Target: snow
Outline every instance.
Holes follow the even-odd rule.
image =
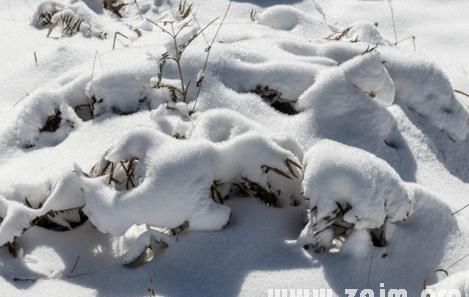
[[[427,289],[430,295],[435,294],[440,294],[444,291],[445,296],[459,296],[464,297],[468,296],[469,292],[468,275],[468,271],[461,271],[461,272],[454,274],[443,280],[433,285],[428,287]],[[456,295],[458,293],[461,295]]]
[[[15,240],[18,245],[18,258],[11,257],[5,247],[0,249],[0,288],[4,296],[62,296],[66,291],[78,296],[148,296],[149,287],[159,296],[266,296],[268,288],[330,288],[340,295],[345,288],[378,288],[383,281],[387,288],[406,288],[410,296],[419,295],[424,279],[431,288],[452,287],[467,295],[468,212],[460,209],[468,203],[468,98],[452,89],[466,90],[467,3],[459,1],[393,1],[398,40],[415,34],[416,51],[410,39],[396,44],[388,1],[317,1],[234,0],[204,68],[207,47],[215,34],[229,1],[194,0],[192,11],[197,18],[179,36],[180,45],[211,20],[220,17],[186,49],[181,60],[181,72],[189,86],[186,102],[173,102],[167,88],[157,88],[160,57],[166,52],[174,54],[173,41],[152,23],[173,20],[176,29],[184,23],[176,0],[138,0],[123,7],[122,18],[102,6],[99,0],[21,1],[4,0],[0,16],[6,42],[0,43],[0,95],[0,245]],[[162,73],[162,83],[180,86],[178,65],[168,60]],[[318,237],[313,226],[331,214],[347,231],[343,235],[327,224]],[[61,20],[48,37],[47,19],[39,22],[39,14],[52,10],[51,22]],[[312,243],[331,252],[318,254],[301,246]],[[68,231],[56,232],[43,228],[53,223]],[[83,26],[67,29],[66,20],[80,21]],[[344,213],[337,212],[337,203],[354,206]],[[444,279],[437,269],[448,269],[449,277]],[[196,83],[204,76],[200,95]],[[81,211],[90,219],[83,222]]]
[[[406,221],[413,211],[414,197],[414,191],[413,186],[405,184],[390,165],[373,155],[365,151],[328,140],[321,140],[306,152],[304,166],[303,192],[309,201],[310,219],[300,236],[299,241],[301,245],[311,245],[318,251],[331,249],[334,236],[332,228],[333,222],[342,221],[352,225],[344,227],[360,230],[365,229],[371,230],[384,227],[385,224]]]
[[[312,16],[309,15],[296,8],[285,5],[277,5],[266,9],[257,17],[257,21],[261,24],[272,28],[278,30],[297,32],[308,38],[315,38],[322,37],[331,32],[331,27],[322,20],[319,12]]]

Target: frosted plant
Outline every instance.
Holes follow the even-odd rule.
[[[221,143],[213,143],[206,140],[179,140],[152,129],[140,128],[129,133],[110,148],[88,174],[83,173],[78,169],[58,179],[41,207],[34,209],[20,202],[0,197],[0,245],[13,244],[17,238],[39,218],[51,212],[56,212],[73,208],[82,210],[97,229],[101,232],[115,236],[123,236],[132,226],[139,225],[160,228],[200,230],[219,230],[229,222],[231,211],[229,207],[215,202],[210,196],[211,187],[215,180],[224,183],[243,178],[264,188],[268,188],[268,169],[280,172],[287,178],[293,179],[295,174],[287,160],[295,163],[299,162],[293,153],[283,148],[271,139],[253,132],[243,134]],[[171,240],[168,235],[153,228],[149,228],[138,236],[124,257],[124,264],[133,263],[154,241],[167,243]]]
[[[306,197],[310,199],[310,205],[309,222],[301,233],[298,242],[307,247],[311,246],[318,252],[329,251],[337,240],[343,240],[355,232],[368,231],[374,244],[378,246],[386,246],[386,225],[407,220],[413,211],[414,192],[413,185],[403,182],[397,173],[383,160],[368,152],[328,140],[322,140],[306,152],[304,162],[305,170],[303,184],[303,189]]]

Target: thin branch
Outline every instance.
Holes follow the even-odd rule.
[[[411,36],[404,38],[396,42],[395,45],[397,45],[403,42],[408,40],[412,40],[413,50],[416,51],[416,41],[415,43],[416,37],[414,36]]]
[[[450,214],[452,215],[452,216],[460,212],[468,207],[469,207],[469,204],[466,205],[458,210]]]
[[[196,16],[196,15],[192,10],[192,15],[194,20],[198,26],[200,30],[202,27]],[[204,32],[201,32],[202,35],[204,39],[207,46],[209,46],[209,43],[207,38]]]
[[[397,31],[396,26],[394,11],[391,1],[392,0],[387,0],[390,9],[392,20],[393,29],[395,40],[395,45],[399,44],[398,43]]]
[[[117,37],[118,35],[123,37],[127,39],[129,38],[125,35],[117,31],[114,33],[114,37],[112,50],[116,49],[115,48]]]
[[[172,33],[167,30],[162,26],[157,23],[157,22],[152,20],[148,18],[146,20],[152,24],[156,26],[160,29],[165,33],[172,37],[173,37]],[[165,21],[164,24],[169,23],[171,23]]]
[[[455,88],[454,92],[457,93],[458,93],[467,97],[469,97],[469,94],[459,90],[457,90]]]
[[[134,3],[137,8],[139,15],[142,21],[143,19],[144,21],[144,18],[142,14],[138,3],[137,0],[134,0]]]
[[[80,259],[80,255],[78,255],[75,262],[74,261],[74,265],[73,265],[71,270],[70,270],[69,274],[72,274],[75,270],[78,265],[78,263]]]
[[[206,51],[207,51],[207,53],[202,72],[204,77],[206,75],[205,74],[209,59],[211,50],[214,43],[215,43],[216,39],[217,38],[221,28],[223,25],[230,9],[232,2],[232,0],[230,0],[223,17],[212,40]],[[204,78],[202,77],[200,82],[197,82],[198,86],[198,88],[194,104],[192,108],[191,112],[192,114],[195,110],[201,90],[203,86],[203,80]]]

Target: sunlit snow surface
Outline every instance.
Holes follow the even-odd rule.
[[[468,211],[451,214],[469,202],[468,98],[452,90],[468,91],[469,80],[464,69],[469,66],[467,19],[469,4],[461,1],[393,1],[398,40],[416,35],[416,53],[409,39],[396,46],[388,1],[317,1],[324,15],[310,1],[276,0],[235,0],[232,5],[210,57],[198,103],[178,103],[166,108],[167,92],[153,89],[161,54],[175,51],[170,39],[144,19],[169,20],[177,13],[178,1],[141,0],[124,8],[122,19],[102,8],[98,0],[62,2],[55,6],[71,18],[83,18],[83,27],[71,36],[63,36],[63,27],[57,26],[47,38],[48,28],[40,28],[33,16],[40,1],[1,0],[0,23],[3,29],[0,47],[0,193],[0,244],[20,235],[32,219],[49,211],[83,206],[90,221],[70,232],[54,232],[33,226],[17,240],[21,249],[18,258],[11,257],[5,248],[0,249],[0,296],[148,296],[148,288],[163,296],[267,296],[267,288],[331,288],[340,296],[346,288],[379,288],[380,281],[388,288],[406,288],[410,295],[419,294],[423,283],[432,284],[446,275],[435,269],[446,269],[451,276],[432,287],[456,288],[467,295],[469,258],[456,262],[469,252],[467,223]],[[354,231],[338,254],[316,254],[296,243],[307,238],[306,210],[318,206],[318,216],[326,216],[337,201],[357,206],[346,220],[359,230],[381,226],[386,216],[394,223],[386,230],[388,247],[372,247],[366,233]],[[169,241],[169,247],[151,262],[132,270],[120,265],[148,242],[132,224],[174,228],[188,220],[190,230]],[[211,183],[237,183],[245,179],[280,192],[279,208],[269,207],[256,198],[229,198],[223,206],[210,199]],[[94,165],[137,158],[136,174],[140,179],[134,190],[124,191],[109,186],[105,177],[85,177]],[[216,22],[187,49],[182,60],[184,78],[192,81],[187,97],[196,98],[196,82],[205,61],[205,50],[217,28]],[[194,1],[193,10],[201,26],[224,14],[228,1]],[[298,112],[289,116],[271,107],[258,94],[266,85]],[[171,83],[179,76],[174,64],[165,65],[164,80]],[[195,22],[180,35],[186,41],[198,26]],[[25,197],[33,205],[48,201],[35,211],[24,205]],[[94,104],[92,111],[79,110],[91,100]],[[287,160],[303,165],[304,175],[295,168]],[[113,51],[113,36],[118,31],[128,38],[118,37]],[[50,117],[59,115],[60,120],[55,126]]]

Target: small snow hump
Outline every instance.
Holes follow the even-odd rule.
[[[466,271],[461,271],[442,280],[426,288],[427,296],[442,296],[442,293],[447,293],[443,296],[456,296],[465,297],[469,296],[469,271],[465,270]]]
[[[304,171],[303,189],[305,196],[309,198],[310,204],[309,222],[301,233],[298,241],[301,245],[309,247],[311,245],[317,252],[329,251],[338,245],[341,246],[345,240],[358,230],[368,230],[370,240],[360,243],[366,245],[371,241],[376,246],[386,246],[386,224],[406,221],[413,211],[414,192],[412,185],[403,182],[397,173],[385,161],[366,151],[329,140],[322,140],[307,151],[304,160]]]

